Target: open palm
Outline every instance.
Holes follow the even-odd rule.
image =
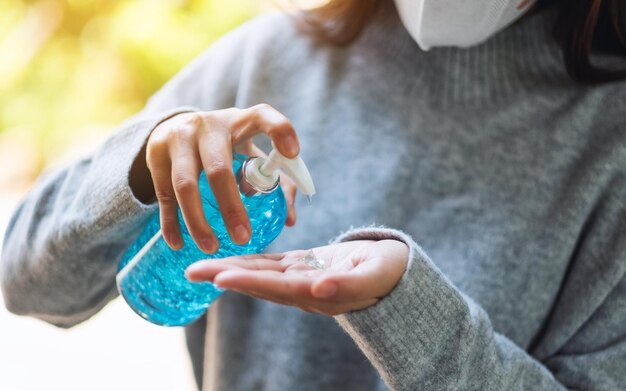
[[[370,241],[362,240],[333,244],[312,249],[316,257],[324,261],[325,269],[317,269],[301,261],[310,250],[299,250],[276,254],[256,254],[209,260],[197,262],[187,269],[187,277],[193,281],[211,281],[220,287],[277,303],[299,307],[305,311],[333,315],[366,308],[373,305],[392,290],[396,285],[405,271],[408,258],[408,247],[402,242],[394,240]]]

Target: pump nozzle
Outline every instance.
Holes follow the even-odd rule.
[[[303,194],[310,198],[316,191],[310,174],[303,160],[299,157],[291,159],[286,158],[275,149],[273,149],[267,158],[260,157],[252,158],[245,162],[242,168],[242,173],[246,180],[247,184],[240,183],[240,190],[245,194],[250,196],[258,192],[270,192],[274,190],[278,184],[279,178],[278,171],[280,170],[292,180]]]
[[[291,159],[286,158],[275,149],[270,152],[268,159],[258,168],[263,175],[269,176],[277,170],[281,170],[285,174],[291,179],[292,179],[298,188],[304,195],[311,196],[315,194],[315,188],[310,174],[303,160],[299,156],[295,158]]]

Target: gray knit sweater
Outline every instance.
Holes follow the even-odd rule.
[[[157,206],[140,204],[128,187],[129,167],[156,123],[189,105],[204,110],[269,103],[292,119],[301,138],[302,154],[314,177],[319,193],[311,207],[299,202],[297,227],[285,230],[269,250],[278,251],[321,245],[343,232],[336,240],[395,238],[410,245],[410,266],[391,294],[367,309],[329,318],[231,293],[224,294],[210,309],[207,320],[188,328],[189,346],[207,390],[528,390],[577,389],[614,390],[626,388],[626,83],[584,88],[568,79],[550,33],[553,16],[549,11],[528,17],[477,48],[421,51],[405,31],[389,0],[356,44],[343,48],[320,45],[296,33],[287,16],[274,14],[250,22],[219,41],[158,92],[142,113],[125,123],[96,153],[68,167],[52,171],[40,179],[16,211],[7,231],[1,262],[3,295],[9,310],[68,328],[90,317],[117,295],[114,278],[119,257]]]

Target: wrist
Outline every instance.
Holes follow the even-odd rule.
[[[199,111],[191,108],[182,108],[174,111],[165,116],[157,123],[153,127],[148,134],[141,149],[133,161],[129,173],[128,184],[133,194],[137,200],[146,205],[152,204],[156,202],[156,195],[152,178],[151,173],[148,167],[146,156],[147,146],[150,138],[154,131],[173,118],[192,112]]]
[[[143,204],[153,204],[156,200],[156,196],[152,179],[146,160],[146,155],[147,143],[144,144],[132,163],[129,175],[128,184],[134,196]]]

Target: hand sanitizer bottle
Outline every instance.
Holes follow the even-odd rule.
[[[199,260],[262,252],[278,235],[285,224],[287,211],[284,195],[279,185],[279,170],[291,178],[299,189],[310,198],[315,192],[314,184],[305,163],[299,158],[287,159],[274,149],[267,158],[261,157],[246,158],[242,155],[234,155],[233,169],[236,174],[241,197],[249,217],[252,231],[250,241],[243,245],[237,245],[230,239],[213,193],[203,172],[200,177],[199,184],[205,215],[220,243],[220,248],[216,253],[209,255],[201,251],[194,243],[179,212],[179,218],[184,247],[177,251],[170,249],[163,238],[161,233],[158,213],[153,216],[137,239],[127,250],[120,263],[116,280],[119,291],[131,308],[144,319],[156,324],[166,326],[179,326],[187,324],[199,318],[223,291],[209,282],[191,282],[186,279],[184,272],[189,265]]]

